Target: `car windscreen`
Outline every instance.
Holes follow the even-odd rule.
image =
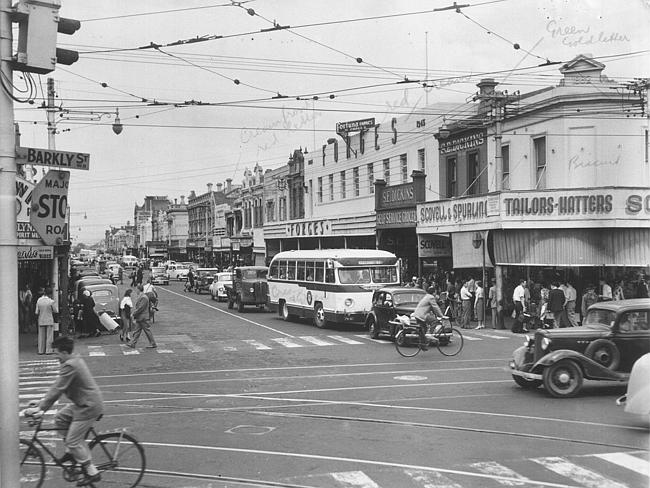
[[[165,274],[165,268],[163,267],[154,267],[152,268],[151,269],[151,273],[154,274]]]
[[[218,276],[218,281],[224,281],[222,282],[231,281],[231,277],[228,273],[228,275],[222,275]]]
[[[598,326],[611,327],[615,320],[617,314],[613,311],[604,309],[600,309],[596,308],[588,311],[582,326]]]
[[[255,269],[243,269],[241,270],[242,274],[242,278],[245,279],[266,279],[267,275],[267,270],[265,269],[261,270]]]
[[[393,293],[393,305],[397,306],[409,304],[417,304],[425,295],[425,293],[409,292],[404,292],[402,293]]]
[[[96,290],[92,292],[92,296],[95,298],[102,297],[111,297],[114,295],[108,290]]]

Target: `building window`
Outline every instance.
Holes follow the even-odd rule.
[[[480,172],[479,163],[479,156],[478,152],[472,152],[467,154],[468,181],[467,195],[474,195],[478,194],[479,190],[479,176]]]
[[[369,193],[372,194],[374,193],[374,172],[373,163],[369,163],[368,165],[367,163],[368,182],[369,186]]]
[[[510,190],[510,164],[509,145],[505,145],[501,147],[502,157],[502,190]]]
[[[271,222],[275,221],[274,210],[274,203],[271,199],[270,201],[267,201],[267,213],[266,220],[267,222]]]
[[[388,186],[389,184],[390,186],[390,159],[384,159],[383,162],[383,174],[384,180]]]
[[[408,171],[407,154],[401,154],[400,157],[400,164],[402,180],[402,183],[407,183],[408,181]]]
[[[334,175],[332,174],[330,174],[328,178],[329,178],[329,200],[332,201],[334,200]]]
[[[340,172],[341,186],[341,198],[344,199],[346,198],[346,171],[344,170]]]
[[[425,168],[426,170],[426,155],[425,148],[420,148],[422,149],[418,149],[418,169],[424,173],[426,173]]]
[[[359,170],[359,167],[355,167],[354,169],[353,167],[353,175],[354,191],[354,195],[359,197],[360,193]]]
[[[447,198],[451,198],[457,196],[457,161],[455,156],[453,157],[448,157],[446,161],[447,171]]]
[[[535,189],[546,189],[546,137],[540,137],[533,140],[534,160],[536,171]]]
[[[322,177],[318,177],[318,203],[322,203],[323,201],[323,182]]]

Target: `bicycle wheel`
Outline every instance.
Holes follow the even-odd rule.
[[[400,326],[395,335],[394,342],[398,353],[405,357],[412,357],[418,354],[421,350],[420,343],[420,339],[417,328],[411,327],[407,327],[405,328]]]
[[[463,337],[459,329],[452,327],[445,327],[443,330],[435,335],[438,340],[437,347],[441,354],[448,356],[455,356],[463,349]]]
[[[113,486],[121,488],[131,488],[137,486],[144,474],[146,465],[144,450],[135,438],[126,433],[114,432],[98,435],[91,441],[89,446],[91,451],[92,461],[100,472],[102,478],[99,486]]]
[[[41,452],[30,440],[20,439],[20,488],[40,488],[45,478],[46,468],[44,459]]]

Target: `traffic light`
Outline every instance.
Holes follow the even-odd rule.
[[[80,28],[80,21],[59,17],[60,0],[21,0],[13,7],[12,20],[19,24],[19,31],[17,51],[13,59],[15,68],[23,71],[44,74],[53,71],[57,63],[68,65],[72,64],[78,60],[79,56],[77,52],[56,47],[57,33],[72,35]]]

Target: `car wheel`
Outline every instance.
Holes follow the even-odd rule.
[[[367,321],[368,331],[369,336],[373,339],[378,339],[380,334],[380,332],[374,316],[370,315]]]
[[[241,298],[242,297],[238,295],[236,300],[237,304],[237,308],[238,312],[243,312],[244,310],[244,304]]]
[[[620,364],[620,353],[616,345],[612,341],[605,339],[597,339],[589,344],[586,349],[584,355],[610,370],[616,370]]]
[[[543,383],[545,388],[552,396],[560,398],[567,398],[575,396],[582,387],[583,379],[582,369],[573,361],[567,359],[563,359],[545,369],[543,373]]]
[[[215,300],[215,296],[213,292],[210,292],[211,298],[211,300],[215,301],[213,300]]]
[[[317,303],[314,307],[314,311],[313,322],[316,327],[321,329],[326,327],[326,322],[325,315],[323,307],[321,303]]]
[[[529,380],[520,376],[516,375],[512,375],[513,379],[517,385],[524,389],[536,389],[542,384],[542,380],[533,379],[535,380]]]

